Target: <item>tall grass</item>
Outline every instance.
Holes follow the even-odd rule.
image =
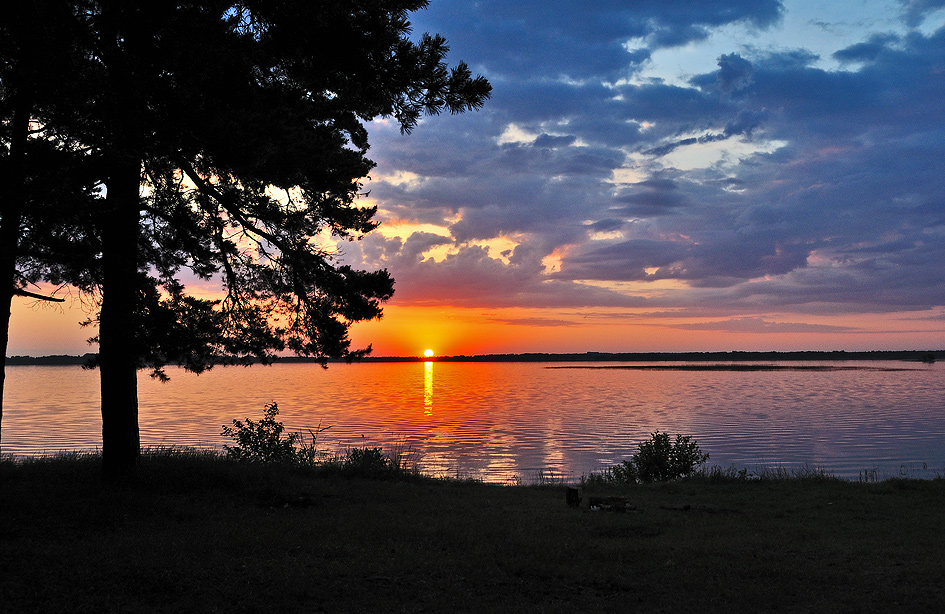
[[[232,420],[232,426],[223,426],[221,435],[232,440],[233,445],[224,445],[227,458],[251,464],[284,464],[320,474],[337,474],[348,477],[361,477],[373,479],[411,479],[420,477],[419,456],[403,442],[395,446],[388,453],[379,447],[350,448],[339,454],[328,453],[318,448],[318,435],[331,427],[318,427],[315,431],[309,430],[309,440],[301,432],[287,433],[282,422],[277,420],[279,409],[276,401],[266,405],[263,418],[257,421],[247,418],[243,420]]]
[[[716,483],[762,481],[770,482],[785,481],[811,482],[816,481],[844,481],[824,468],[807,465],[791,468],[780,466],[756,468],[752,470],[745,468],[714,466],[699,468],[686,476],[677,479],[694,482],[711,482]],[[579,484],[586,487],[610,487],[618,485],[634,483],[625,479],[625,474],[620,471],[620,466],[602,469],[582,476]]]
[[[718,466],[714,466],[701,469],[693,475],[693,479],[713,481],[746,481],[750,480],[779,481],[790,480],[807,481],[842,480],[837,476],[832,474],[824,468],[807,465],[791,468],[780,466],[755,468],[752,472],[746,468],[738,469],[733,466],[726,468]]]

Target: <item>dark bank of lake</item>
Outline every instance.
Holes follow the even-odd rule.
[[[101,484],[98,458],[78,456],[0,465],[0,611],[20,614],[124,612],[562,612],[690,612],[728,614],[768,612],[940,612],[945,593],[941,580],[945,534],[940,528],[945,488],[943,480],[892,480],[868,484],[823,478],[739,480],[695,478],[672,483],[626,486],[593,494],[618,496],[632,506],[620,514],[566,506],[563,487],[503,487],[475,482],[416,478],[403,481],[349,479],[297,468],[236,463],[206,454],[145,454],[135,480],[116,487]]]
[[[260,418],[265,404],[276,400],[287,428],[303,431],[331,426],[318,436],[327,451],[367,445],[407,448],[428,474],[478,477],[488,481],[533,480],[539,473],[572,479],[627,458],[654,429],[691,435],[711,457],[710,464],[751,468],[815,466],[850,479],[868,471],[879,477],[945,475],[945,365],[894,361],[790,361],[758,362],[381,362],[331,365],[327,370],[305,363],[219,368],[198,376],[170,368],[171,381],[165,385],[140,374],[139,389],[141,439],[145,446],[221,447],[220,429],[234,418]],[[2,440],[3,454],[28,455],[100,447],[98,373],[75,366],[10,366],[7,371]]]

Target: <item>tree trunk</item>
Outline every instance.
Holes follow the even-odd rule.
[[[107,188],[106,203],[102,224],[102,302],[99,321],[99,361],[101,388],[103,475],[106,481],[115,481],[134,474],[140,454],[137,395],[137,359],[135,345],[135,314],[137,306],[139,214],[140,162],[133,157],[125,156],[112,160]]]
[[[141,151],[139,118],[136,114],[136,78],[127,50],[135,45],[135,34],[127,30],[125,11],[135,7],[116,0],[100,2],[102,22],[102,56],[108,70],[105,104],[111,121],[105,147],[107,170],[105,205],[100,223],[102,246],[101,307],[99,317],[99,357],[102,421],[102,444],[103,478],[111,482],[133,476],[140,456],[137,393],[137,341],[135,331],[135,316],[138,304],[138,244],[140,216]]]
[[[13,292],[16,281],[16,261],[18,254],[19,236],[25,193],[25,150],[29,129],[29,106],[25,94],[21,92],[15,95],[10,155],[9,176],[2,178],[5,194],[0,195],[0,451],[2,451],[2,424],[6,358],[9,339],[9,329]]]

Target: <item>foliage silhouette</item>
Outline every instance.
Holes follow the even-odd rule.
[[[703,453],[697,443],[692,440],[691,436],[683,436],[677,433],[675,441],[671,442],[668,434],[658,431],[653,432],[650,439],[638,445],[638,450],[631,459],[637,475],[637,479],[642,482],[669,481],[690,475],[698,466],[706,462],[709,458],[709,454]]]
[[[660,481],[671,481],[692,475],[698,466],[708,461],[709,454],[703,453],[697,443],[689,436],[676,435],[675,441],[671,441],[668,434],[658,430],[650,434],[650,439],[639,444],[637,452],[632,455],[630,459],[584,478],[585,483],[615,483],[622,484],[645,483]]]
[[[314,466],[326,460],[327,455],[317,450],[318,434],[332,427],[317,427],[315,431],[309,430],[311,439],[306,442],[304,436],[299,432],[283,434],[286,429],[281,421],[276,420],[279,410],[276,401],[265,405],[264,418],[258,422],[248,418],[243,421],[233,419],[232,427],[223,426],[222,435],[233,440],[238,445],[230,446],[224,445],[227,457],[242,461],[269,463],[276,462]]]
[[[243,421],[233,419],[232,427],[223,426],[222,435],[233,440],[236,445],[230,446],[224,445],[227,455],[231,458],[242,461],[267,463],[278,462],[298,463],[301,458],[297,445],[302,437],[297,433],[290,433],[283,436],[284,426],[282,422],[276,420],[279,410],[276,401],[265,405],[264,417],[258,421],[247,418]]]
[[[379,447],[350,448],[342,455],[332,455],[317,451],[317,435],[331,427],[320,427],[310,432],[311,438],[307,443],[301,433],[286,433],[284,424],[278,420],[279,410],[276,401],[266,405],[263,418],[258,421],[247,418],[243,420],[232,420],[232,426],[223,426],[221,435],[234,441],[234,445],[224,445],[227,457],[239,461],[264,464],[277,463],[298,465],[317,470],[320,474],[339,474],[346,477],[377,479],[420,477],[419,471],[408,468],[405,456],[401,453],[387,454]]]
[[[90,259],[91,250],[79,246],[85,238],[84,227],[88,217],[88,205],[98,179],[94,171],[98,160],[79,147],[74,139],[39,131],[33,120],[39,115],[50,117],[71,113],[73,106],[70,94],[83,79],[74,31],[70,24],[72,15],[67,3],[54,0],[37,0],[6,6],[0,24],[0,427],[2,423],[2,401],[11,306],[14,296],[28,296],[35,300],[60,300],[24,291],[28,285],[44,278],[57,283],[73,263]],[[76,285],[82,286],[88,279],[82,275],[74,275]]]
[[[341,473],[347,476],[374,479],[395,476],[402,473],[406,473],[398,460],[384,453],[381,447],[365,447],[363,448],[354,448],[347,451],[341,462]]]
[[[381,316],[380,304],[393,294],[393,282],[387,271],[360,271],[342,263],[322,237],[355,241],[375,228],[375,208],[359,206],[362,182],[374,165],[367,157],[368,137],[364,122],[391,116],[405,133],[413,129],[423,115],[479,109],[492,90],[485,78],[472,76],[466,64],[447,67],[445,38],[425,34],[411,41],[409,13],[427,6],[426,0],[341,0],[138,2],[73,0],[57,3],[72,35],[42,38],[46,48],[69,51],[47,69],[82,76],[72,89],[38,90],[27,115],[40,134],[61,148],[76,143],[94,166],[98,191],[91,203],[79,208],[91,220],[82,228],[90,256],[56,272],[62,280],[93,291],[100,304],[97,316],[102,409],[102,460],[106,478],[113,479],[133,470],[139,457],[136,370],[144,365],[160,370],[172,361],[198,372],[222,361],[270,361],[284,348],[320,360],[361,357],[371,350],[350,348],[349,324]],[[179,278],[188,271],[200,279],[222,281],[225,297],[215,302],[188,296]],[[27,88],[9,88],[11,74],[1,72],[4,120],[13,112],[6,96]],[[0,67],[25,56],[9,45],[0,45]]]

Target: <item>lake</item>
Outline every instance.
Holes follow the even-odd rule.
[[[864,471],[876,471],[878,476],[934,477],[945,474],[945,365],[886,361],[806,363],[769,363],[773,370],[744,370],[733,363],[671,369],[672,363],[508,363],[444,362],[333,364],[326,370],[312,364],[217,368],[198,376],[171,367],[166,385],[139,373],[139,419],[142,445],[222,447],[221,427],[234,419],[261,418],[265,404],[276,400],[287,429],[304,432],[329,427],[318,435],[319,447],[331,452],[362,445],[406,449],[428,474],[481,478],[493,482],[534,481],[540,475],[570,479],[628,458],[653,430],[691,435],[711,457],[709,464],[742,468],[814,466],[854,480]],[[2,453],[20,456],[100,447],[98,373],[71,366],[8,366],[2,428]]]

